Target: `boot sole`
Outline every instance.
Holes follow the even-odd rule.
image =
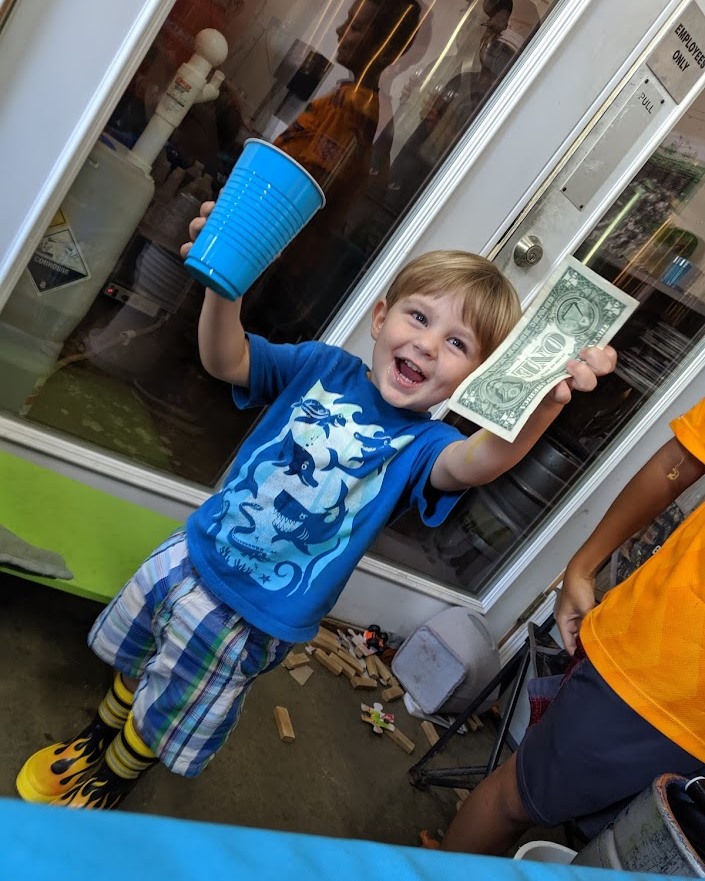
[[[17,776],[15,784],[18,793],[21,799],[27,802],[47,804],[54,800],[61,793],[57,793],[48,795],[37,790],[30,782],[27,768],[28,762],[26,762]]]

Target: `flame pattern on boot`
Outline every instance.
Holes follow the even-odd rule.
[[[140,777],[158,761],[155,755],[142,739],[135,727],[133,714],[130,712],[125,725],[107,749],[102,762],[97,769],[90,768],[77,780],[71,789],[52,801],[52,805],[62,805],[74,808],[109,810],[118,807]]]
[[[104,725],[97,716],[92,723],[73,739],[49,746],[33,754],[25,763],[20,771],[16,781],[16,788],[21,798],[26,801],[43,803],[50,802],[73,786],[78,778],[87,770],[99,763],[108,747],[119,731]]]
[[[113,773],[103,761],[98,768],[89,768],[75,782],[74,786],[52,801],[52,805],[83,809],[110,810],[117,808],[136,783],[138,778],[124,779]]]
[[[98,764],[128,718],[134,697],[121,680],[120,674],[116,674],[111,687],[103,699],[94,718],[89,725],[73,738],[39,750],[27,759],[16,779],[16,787],[19,795],[24,801],[44,803],[50,802],[74,786],[80,776],[88,769]]]

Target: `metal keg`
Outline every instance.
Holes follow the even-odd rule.
[[[657,777],[652,784],[639,795],[594,839],[574,857],[573,864],[635,872],[644,872],[685,877],[705,877],[705,864],[700,854],[705,844],[705,814],[691,800],[685,791],[687,778],[669,773]]]

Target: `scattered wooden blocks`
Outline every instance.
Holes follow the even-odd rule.
[[[304,652],[290,652],[284,659],[283,664],[286,669],[291,670],[309,663],[310,657]]]
[[[416,745],[407,737],[395,727],[395,730],[384,729],[384,734],[390,738],[395,743],[407,753],[411,755]]]
[[[289,671],[291,675],[299,685],[303,686],[313,674],[313,670],[309,665],[305,666],[297,667]]]
[[[274,709],[274,715],[280,739],[284,742],[289,743],[295,741],[295,734],[288,710],[285,707],[277,706]]]
[[[312,656],[327,669],[336,676],[342,672],[342,665],[337,658],[332,656],[321,649],[317,648]]]
[[[383,700],[386,702],[389,702],[398,699],[404,695],[404,691],[399,685],[394,685],[382,691],[381,695]]]

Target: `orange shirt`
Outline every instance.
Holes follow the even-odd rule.
[[[705,502],[692,512],[657,552],[619,586],[608,593],[602,602],[585,617],[579,634],[585,651],[599,673],[620,697],[640,715],[675,743],[700,760],[705,761]],[[705,398],[687,413],[670,423],[676,438],[700,461],[705,462],[705,402]]]
[[[379,116],[379,93],[346,81],[338,85],[334,92],[310,102],[291,126],[278,136],[274,143],[304,166],[318,182],[326,194],[327,204],[323,212],[329,224],[333,213],[345,216],[340,204],[345,202],[367,183],[371,161],[371,151]]]

